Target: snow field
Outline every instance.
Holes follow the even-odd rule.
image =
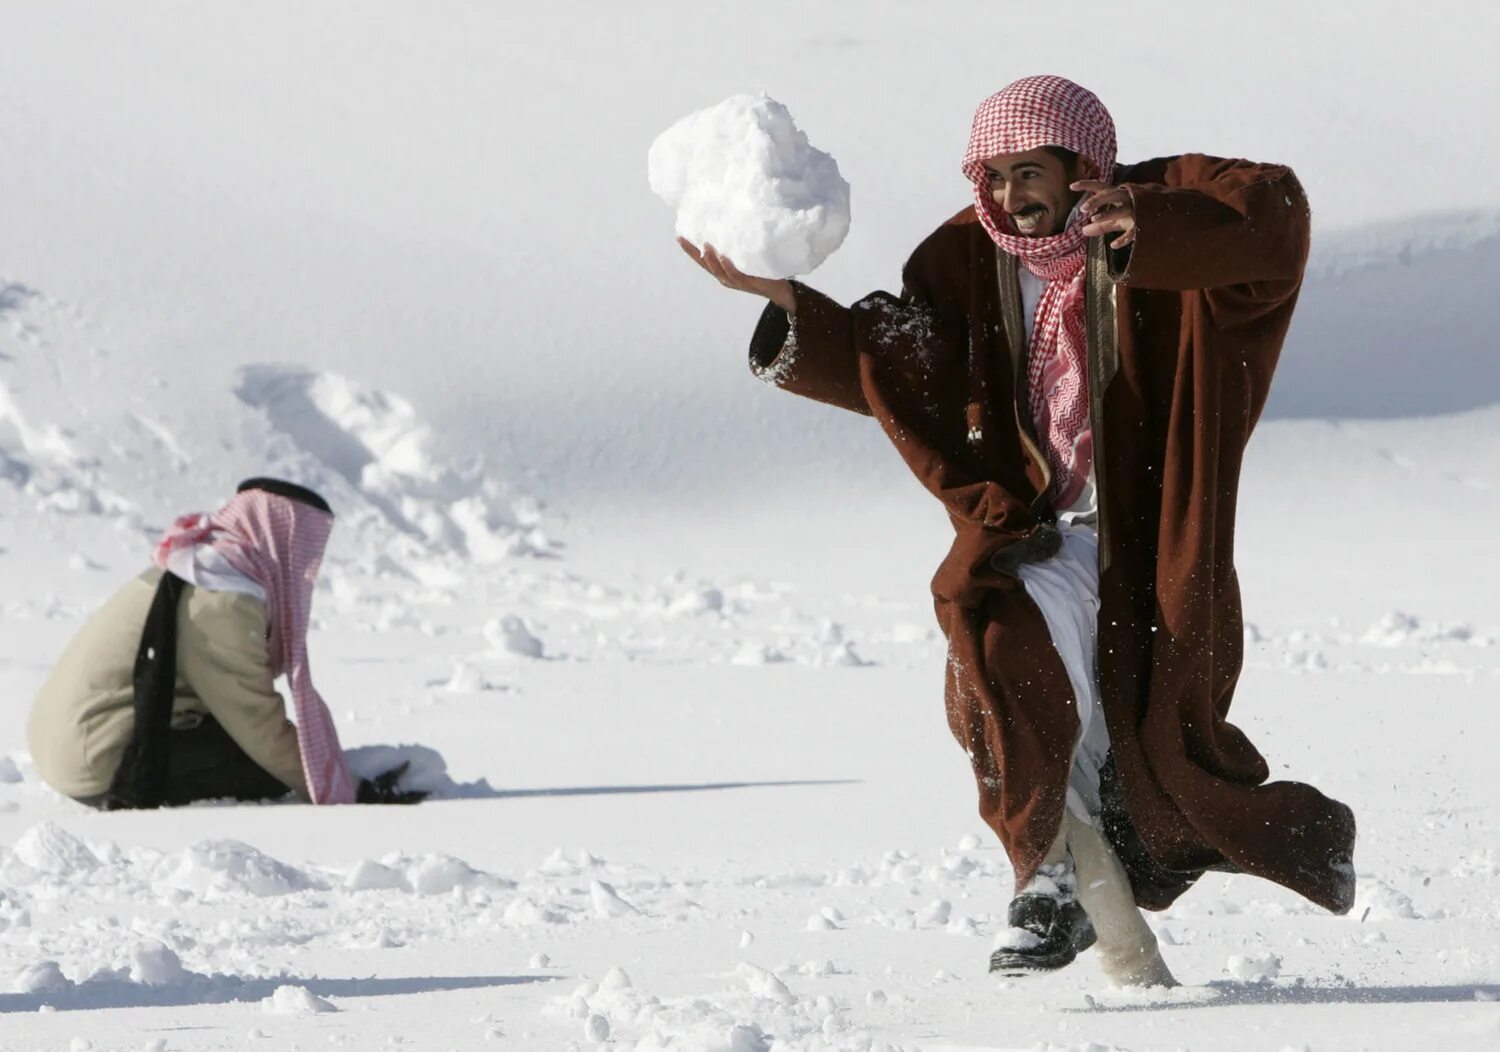
[[[776,5],[747,20],[705,4],[561,7],[259,4],[255,17],[180,0],[140,8],[56,0],[8,8],[0,88],[0,201],[0,806],[0,1049],[198,1050],[231,1048],[949,1050],[1080,1052],[1484,1049],[1500,1046],[1500,818],[1491,777],[1496,725],[1500,373],[1487,311],[1499,245],[1493,169],[1494,11],[1376,5],[1374,15],[1268,0],[1256,17],[1154,2],[1111,30],[1125,65],[1082,54],[1054,68],[1096,89],[1115,113],[1128,159],[1194,148],[1293,163],[1315,204],[1314,258],[1274,394],[1247,461],[1238,542],[1249,646],[1234,715],[1282,776],[1309,780],[1354,806],[1361,824],[1357,909],[1333,919],[1269,885],[1212,876],[1153,923],[1183,990],[1108,992],[1090,958],[1037,982],[997,984],[983,973],[1011,883],[941,713],[942,652],[924,590],[947,528],[869,423],[772,394],[746,376],[742,351],[758,305],[720,292],[680,255],[639,155],[678,114],[764,84],[859,186],[860,221],[816,275],[842,301],[895,283],[907,251],[970,196],[956,169],[973,104],[1011,77],[1036,72],[1036,51],[975,27],[972,5]],[[414,808],[193,807],[165,814],[98,815],[38,785],[25,754],[24,711],[59,650],[176,512],[214,506],[240,476],[283,472],[324,491],[340,514],[314,611],[316,677],[359,764],[405,759],[435,800]],[[713,140],[780,218],[729,217],[756,238],[792,232],[793,270],[832,250],[801,224],[805,190],[838,212],[840,183],[768,178],[806,144],[768,99],[741,107],[751,138]],[[1088,5],[1061,3],[1060,22],[1087,24]]]
[[[1345,1047],[1338,1034],[1368,1033],[1373,1013],[1398,1041],[1406,1024],[1452,1040],[1492,1021],[1500,880],[1495,815],[1476,808],[1493,716],[1481,711],[1468,745],[1431,738],[1410,750],[1393,736],[1361,738],[1357,755],[1342,758],[1332,735],[1305,733],[1321,724],[1309,676],[1266,668],[1241,720],[1277,763],[1361,803],[1360,897],[1349,917],[1332,918],[1268,884],[1213,876],[1152,923],[1186,989],[1152,996],[1104,990],[1092,960],[1033,983],[998,984],[983,975],[990,944],[1003,925],[1010,874],[1001,852],[961,806],[969,779],[944,728],[933,684],[936,667],[889,671],[895,691],[853,689],[869,670],[651,665],[602,655],[525,665],[506,700],[506,735],[483,743],[466,739],[473,702],[435,704],[420,720],[453,770],[501,786],[482,796],[408,808],[356,809],[309,840],[298,829],[306,809],[201,807],[116,820],[58,801],[13,757],[19,780],[0,783],[0,834],[0,952],[21,1033],[101,1035],[84,1017],[103,1012],[129,1030],[170,1004],[177,1019],[195,1003],[237,1034],[313,1018],[292,986],[337,1008],[337,1035],[397,1034],[421,1047],[430,1024],[455,1048],[503,1038],[525,1048],[589,1047],[606,1024],[612,1048],[878,1049],[956,1043],[985,1048],[1190,1047],[1201,1026],[1259,1035],[1226,1048]],[[1392,726],[1406,704],[1405,677],[1331,674],[1361,684],[1367,728]],[[860,725],[861,750],[844,758],[849,783],[784,785],[818,766],[829,733]],[[355,725],[355,737],[410,723],[388,690]],[[1487,678],[1447,682],[1443,704],[1467,706],[1485,695]],[[540,756],[534,742],[564,742],[579,720],[593,733]],[[780,736],[774,750],[742,748],[770,727]],[[350,664],[349,689],[379,675]],[[643,707],[653,683],[675,701]],[[548,845],[560,828],[588,847]],[[872,699],[891,709],[870,728]],[[1416,783],[1387,774],[1401,768],[1422,773]]]
[[[169,492],[183,467],[161,442],[168,426],[101,433],[17,336],[5,363],[25,427],[12,428],[0,557],[22,586],[5,598],[0,684],[11,699],[0,733],[0,955],[17,1049],[78,1039],[98,1047],[147,1047],[164,1020],[204,1017],[252,1040],[401,1040],[418,1047],[504,1041],[519,1047],[896,1049],[965,1041],[978,1048],[1191,1048],[1206,1025],[1216,1048],[1350,1048],[1377,1028],[1392,1049],[1440,1035],[1458,1049],[1493,1034],[1500,829],[1484,801],[1500,610],[1459,584],[1476,568],[1435,564],[1421,581],[1359,573],[1358,586],[1331,591],[1309,567],[1343,568],[1322,543],[1375,566],[1390,544],[1359,521],[1399,521],[1401,493],[1384,478],[1416,475],[1435,496],[1463,490],[1476,529],[1494,500],[1481,454],[1457,480],[1423,470],[1466,441],[1484,451],[1490,412],[1465,434],[1422,423],[1337,428],[1315,464],[1286,457],[1313,425],[1267,425],[1253,450],[1246,483],[1247,672],[1235,716],[1281,769],[1355,803],[1362,825],[1359,904],[1349,918],[1329,918],[1269,886],[1211,878],[1153,924],[1185,989],[1166,996],[1104,992],[1091,961],[1033,985],[996,986],[982,972],[1008,898],[1009,872],[992,840],[971,818],[972,785],[940,717],[941,643],[927,621],[928,519],[883,495],[868,506],[894,525],[889,533],[807,518],[796,489],[738,519],[705,516],[701,538],[648,519],[629,531],[521,496],[496,496],[498,562],[471,558],[472,536],[440,528],[454,495],[468,493],[436,434],[394,397],[292,369],[263,372],[249,402],[243,372],[226,375],[225,419],[262,441],[274,467],[324,481],[343,514],[314,611],[318,679],[362,770],[413,759],[412,782],[438,798],[418,808],[317,815],[301,809],[201,807],[161,816],[98,816],[59,800],[30,776],[22,731],[25,705],[72,629],[142,557],[158,512],[114,494],[104,472],[134,472],[138,493]],[[1352,481],[1362,498],[1291,555],[1276,542],[1301,492],[1328,492],[1324,472]],[[94,339],[76,313],[27,301],[24,323],[64,360]],[[1414,697],[1424,717],[1462,722],[1461,740],[1424,727],[1417,756],[1405,752]],[[232,470],[199,452],[188,473]],[[74,420],[42,442],[35,420]],[[183,1030],[166,1047],[215,1047]],[[560,829],[593,850],[557,850]]]

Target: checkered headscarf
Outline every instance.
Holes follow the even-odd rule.
[[[1093,169],[1089,177],[1112,183],[1117,149],[1114,124],[1107,110],[1092,92],[1059,76],[1035,76],[1016,81],[982,103],[976,111],[962,170],[973,185],[978,219],[999,248],[1019,258],[1029,271],[1047,282],[1034,315],[1028,361],[1028,396],[1034,424],[1053,472],[1053,500],[1058,508],[1072,504],[1082,492],[1093,461],[1088,402],[1083,282],[1085,246],[1081,220],[1075,214],[1062,234],[1036,238],[1019,236],[1012,220],[992,198],[985,160],[999,155],[1019,153],[1047,146],[1061,146],[1076,153]]]
[[[312,803],[353,803],[357,788],[339,742],[330,712],[312,683],[306,643],[314,585],[334,520],[330,512],[262,489],[246,489],[212,515],[184,515],[164,534],[156,550],[155,562],[165,569],[172,550],[204,543],[214,548],[236,569],[259,584],[265,592],[269,634],[267,642],[272,675],[286,674],[294,704],[300,754]]]

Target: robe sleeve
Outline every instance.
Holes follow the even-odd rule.
[[[1168,165],[1163,182],[1121,182],[1132,196],[1137,234],[1128,251],[1111,253],[1113,277],[1124,286],[1159,290],[1229,290],[1229,295],[1209,298],[1219,323],[1231,322],[1240,308],[1256,315],[1296,294],[1305,266],[1309,242],[1309,207],[1303,189],[1289,167],[1187,154]]]
[[[755,375],[771,385],[816,400],[866,415],[871,413],[861,387],[854,321],[850,310],[806,285],[792,281],[797,311],[792,316],[773,303],[768,303],[756,329],[750,347],[750,364]]]

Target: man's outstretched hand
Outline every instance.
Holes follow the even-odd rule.
[[[363,804],[413,804],[421,802],[429,794],[425,791],[413,790],[402,790],[396,785],[409,766],[409,761],[403,761],[401,764],[371,779],[360,779],[357,788],[357,802]]]
[[[770,300],[791,315],[795,310],[795,297],[789,281],[782,279],[761,278],[744,274],[726,257],[721,254],[709,244],[705,243],[701,250],[680,236],[677,241],[687,255],[725,287],[762,296]]]
[[[1095,180],[1081,180],[1070,184],[1070,189],[1088,194],[1079,207],[1081,214],[1086,221],[1081,233],[1090,237],[1115,232],[1120,234],[1108,245],[1112,249],[1120,249],[1132,243],[1137,236],[1132,198],[1128,190]]]

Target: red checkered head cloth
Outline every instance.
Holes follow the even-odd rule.
[[[993,199],[985,161],[996,156],[1025,152],[1047,146],[1059,146],[1078,154],[1090,168],[1089,177],[1112,183],[1118,148],[1113,120],[1099,99],[1089,90],[1059,76],[1035,76],[1016,81],[983,102],[976,111],[962,170],[973,185],[978,218],[993,241],[1047,283],[1034,313],[1028,360],[1028,398],[1034,425],[1053,475],[1052,494],[1056,508],[1068,508],[1082,495],[1093,462],[1088,402],[1083,277],[1085,242],[1082,219],[1075,213],[1062,233],[1045,237],[1021,237],[1009,215]]]
[[[339,742],[330,712],[313,685],[307,651],[307,637],[314,586],[334,520],[330,511],[262,488],[245,488],[214,514],[182,516],[163,536],[155,552],[156,564],[165,568],[173,549],[206,543],[265,591],[268,617],[268,652],[273,676],[285,673],[294,703],[300,753],[310,795],[314,804],[353,803],[357,787]]]
[[[1094,93],[1064,78],[1047,75],[1020,79],[984,101],[976,110],[962,170],[973,185],[979,219],[994,241],[1007,251],[1021,258],[1038,277],[1049,278],[1046,265],[1082,250],[1084,240],[1075,221],[1063,234],[1042,238],[1021,238],[1009,217],[992,199],[985,161],[996,156],[1026,152],[1048,146],[1060,146],[1079,155],[1091,169],[1089,177],[1112,183],[1117,154],[1115,125],[1108,111]]]

